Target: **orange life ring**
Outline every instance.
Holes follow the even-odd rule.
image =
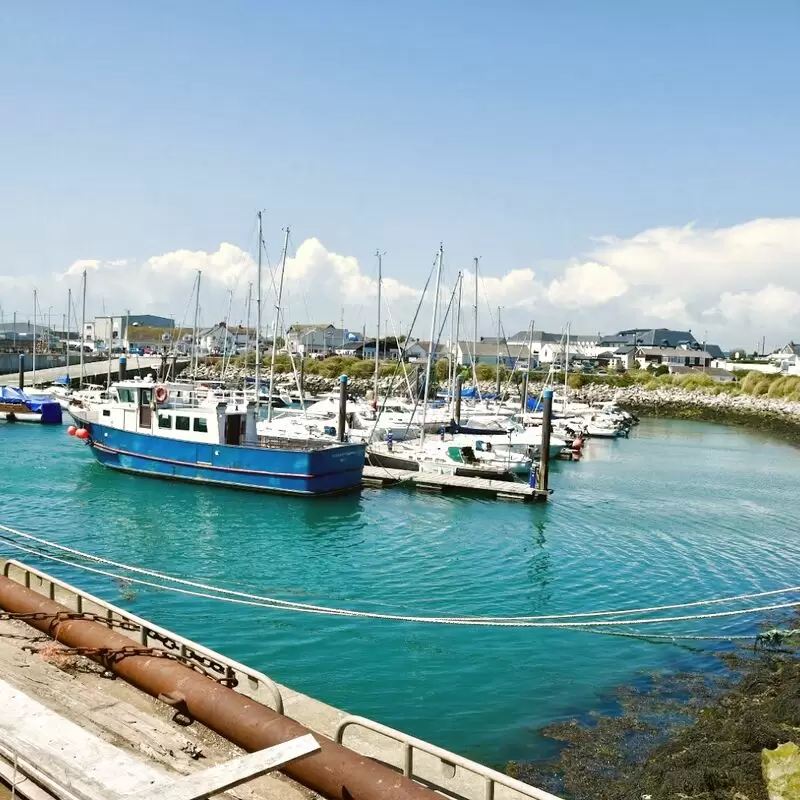
[[[167,388],[164,386],[158,386],[155,390],[155,399],[157,403],[162,404],[168,400],[169,394]]]

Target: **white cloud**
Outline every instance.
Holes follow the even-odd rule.
[[[767,320],[780,321],[789,321],[800,315],[800,292],[769,284],[757,292],[724,292],[715,307],[703,313],[709,317],[719,316],[732,323],[745,324]]]
[[[569,309],[601,305],[625,293],[629,286],[615,269],[602,263],[587,262],[582,264],[568,267],[561,278],[551,281],[547,290],[547,298],[553,305]]]
[[[728,227],[704,228],[693,225],[650,228],[629,237],[607,236],[597,239],[586,254],[557,265],[515,268],[494,276],[485,267],[480,271],[479,306],[483,334],[493,326],[487,310],[502,306],[505,327],[526,326],[533,315],[539,327],[557,330],[568,320],[583,329],[609,331],[636,325],[657,325],[698,329],[724,344],[750,332],[780,340],[800,336],[800,218],[763,218]],[[87,258],[76,261],[49,282],[37,275],[0,276],[0,303],[5,311],[31,308],[31,289],[38,283],[42,308],[64,306],[66,285],[76,290],[83,269],[89,273],[89,314],[122,313],[127,309],[174,315],[179,322],[192,318],[191,292],[195,271],[202,270],[201,318],[209,324],[225,317],[229,291],[233,293],[232,320],[243,320],[248,283],[256,281],[256,263],[251,254],[229,242],[210,252],[186,249],[155,255],[142,261],[119,258],[108,260]],[[344,306],[346,324],[356,328],[373,318],[377,287],[374,264],[362,265],[355,256],[329,251],[319,239],[309,237],[288,257],[284,295],[285,321],[338,321]],[[405,280],[406,265],[384,265],[383,297],[391,306],[394,321],[408,323],[422,293],[423,279]],[[272,318],[274,303],[269,267],[263,281],[264,323]],[[465,271],[464,296],[465,316],[473,302],[474,274]],[[446,259],[447,281],[453,282],[453,271]],[[452,288],[442,287],[444,305]],[[429,317],[425,308],[419,320]]]
[[[692,225],[648,229],[628,238],[607,236],[597,239],[597,244],[582,263],[568,265],[548,286],[547,297],[553,305],[569,309],[594,308],[592,322],[605,329],[642,324],[709,327],[709,333],[723,340],[740,337],[739,325],[779,338],[797,334],[791,323],[800,290],[800,218],[762,218],[729,227],[702,228]]]

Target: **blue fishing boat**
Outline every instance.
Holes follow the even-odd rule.
[[[322,495],[355,490],[361,486],[366,446],[328,440],[294,441],[259,436],[256,429],[257,407],[255,402],[216,391],[203,391],[189,384],[156,384],[140,381],[127,381],[112,385],[108,401],[70,406],[69,412],[79,427],[69,432],[86,441],[99,462],[110,468],[130,473],[245,489],[303,495]]]
[[[4,419],[8,422],[27,422],[59,425],[62,421],[62,410],[60,405],[53,397],[47,396],[30,395],[16,387],[0,387],[0,419]]]

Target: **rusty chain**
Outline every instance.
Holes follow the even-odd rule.
[[[63,647],[64,654],[85,656],[99,659],[106,667],[126,657],[133,656],[147,656],[172,660],[180,663],[222,685],[232,688],[238,686],[238,680],[226,666],[215,660],[199,653],[185,645],[181,645],[173,639],[156,631],[145,629],[148,638],[158,640],[163,647],[149,647],[132,645],[116,648]],[[70,621],[88,621],[132,631],[139,631],[143,628],[138,624],[121,619],[111,618],[89,612],[25,612],[13,613],[0,610],[0,620],[16,620],[28,622],[49,620],[53,624]]]

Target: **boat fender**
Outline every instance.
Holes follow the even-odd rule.
[[[169,392],[165,386],[158,386],[155,390],[155,399],[158,404],[162,404],[166,402],[169,396]]]
[[[73,425],[70,425],[67,429],[67,434],[70,436],[75,436],[75,435],[77,431],[77,427]]]
[[[80,439],[84,441],[88,440],[90,435],[88,429],[84,428],[79,428],[75,434],[76,438]]]

